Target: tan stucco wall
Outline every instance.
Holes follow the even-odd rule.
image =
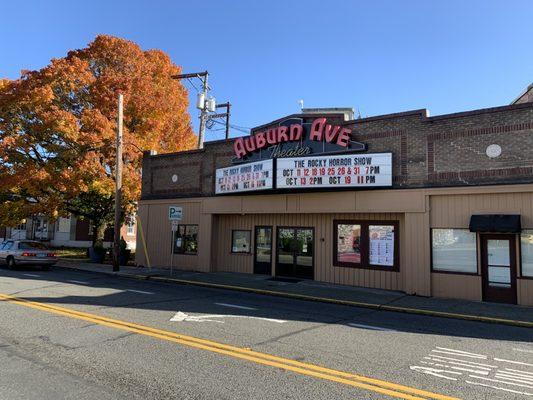
[[[173,255],[172,263],[179,269],[203,271],[229,271],[252,273],[254,260],[251,255],[230,255],[231,229],[251,229],[257,225],[280,226],[310,226],[315,228],[315,279],[333,283],[398,290],[411,294],[481,300],[481,276],[430,273],[431,254],[430,227],[467,228],[471,214],[479,213],[521,213],[523,229],[533,229],[533,185],[509,185],[427,189],[351,191],[341,192],[234,196],[140,201],[139,213],[145,233],[152,266],[170,266],[170,223],[168,219],[168,205],[183,206],[183,223],[199,224],[199,256]],[[380,271],[336,267],[332,265],[333,219],[387,219],[400,221],[400,272]],[[518,279],[518,304],[533,305],[533,280]],[[136,263],[147,264],[138,233]],[[275,233],[273,247],[275,250]]]
[[[402,235],[402,226],[403,218],[402,214],[386,213],[373,214],[323,213],[319,214],[315,213],[309,214],[258,214],[236,215],[222,215],[217,217],[218,228],[215,232],[215,260],[214,267],[218,271],[253,273],[253,254],[231,254],[231,229],[250,230],[253,238],[255,226],[273,226],[273,249],[276,249],[276,228],[284,226],[305,227],[314,227],[315,240],[314,247],[314,262],[315,280],[325,282],[386,289],[393,290],[403,290],[403,281],[401,272],[385,271],[339,267],[332,266],[333,241],[327,239],[333,237],[333,219],[383,220],[400,220],[400,239]],[[272,270],[276,269],[274,256],[272,262]],[[402,252],[400,250],[400,264],[403,264]]]
[[[432,296],[437,297],[462,299],[476,301],[482,301],[482,285],[481,276],[474,276],[457,274],[431,273]]]

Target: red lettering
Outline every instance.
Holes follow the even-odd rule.
[[[273,145],[277,143],[277,129],[275,128],[271,129],[269,129],[266,134],[267,143],[271,145]]]
[[[337,144],[344,147],[348,147],[349,141],[350,143],[350,138],[351,130],[350,130],[346,128],[342,128],[337,139]]]
[[[289,138],[287,134],[287,127],[283,126],[280,126],[277,131],[277,139],[278,143],[285,142],[289,141]]]
[[[234,142],[234,151],[237,157],[240,158],[241,158],[246,155],[246,151],[244,147],[244,142],[242,137],[238,137]]]
[[[286,137],[287,135],[288,128],[285,126],[281,126],[277,128],[277,134],[278,142],[281,140],[279,139],[281,136]]]
[[[296,141],[301,139],[303,130],[302,126],[298,124],[294,124],[290,126],[290,140],[292,141]]]
[[[272,128],[259,132],[252,136],[236,138],[233,145],[235,155],[240,159],[246,156],[251,152],[262,149],[270,145],[274,145],[285,142],[302,140],[303,134],[303,128],[301,124],[293,124],[288,127],[282,126]],[[327,118],[317,118],[312,122],[309,134],[309,140],[322,142],[333,143],[343,147],[348,147],[351,140],[351,130],[338,125],[327,124]]]
[[[247,152],[253,152],[256,148],[255,136],[244,137],[244,146]]]
[[[256,145],[257,145],[257,149],[262,149],[266,144],[265,134],[264,132],[260,132],[255,135]]]
[[[310,132],[309,136],[309,140],[322,141],[323,130],[326,122],[326,118],[318,118],[313,121]]]
[[[325,138],[326,142],[330,143],[334,141],[334,140],[337,136],[340,129],[340,126],[333,126],[328,124],[325,128]]]

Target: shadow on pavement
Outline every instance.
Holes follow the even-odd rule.
[[[358,329],[380,327],[400,332],[430,335],[440,335],[491,340],[500,340],[531,343],[533,339],[533,330],[526,328],[401,313],[322,303],[219,289],[194,286],[180,285],[149,281],[135,281],[112,276],[79,271],[56,269],[49,271],[42,271],[38,268],[26,267],[11,271],[0,266],[0,279],[5,278],[40,281],[42,285],[17,291],[11,289],[7,294],[33,301],[59,305],[73,308],[77,305],[89,305],[101,308],[126,308],[169,312],[167,322],[177,311],[197,317],[204,315],[226,315],[328,324],[346,325],[356,322]],[[45,287],[53,292],[52,296],[40,297],[29,294]]]

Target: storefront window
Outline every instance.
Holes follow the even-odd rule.
[[[197,254],[198,248],[198,225],[178,225],[176,232],[174,233],[173,242],[173,250],[174,254]]]
[[[247,230],[232,230],[232,242],[231,253],[250,253],[251,237],[251,231]]]
[[[340,263],[361,264],[361,251],[360,247],[361,243],[361,225],[357,224],[343,224],[339,223],[337,226],[337,262]]]
[[[397,251],[398,242],[397,233],[397,222],[379,222],[379,223],[363,221],[335,221],[334,226],[335,230],[334,265],[338,266],[377,269],[398,270]]]
[[[521,236],[521,258],[522,264],[521,275],[525,277],[533,277],[533,230],[523,230]]]
[[[440,271],[462,273],[477,273],[477,257],[476,234],[466,229],[440,229],[432,229],[432,268],[436,271]]]

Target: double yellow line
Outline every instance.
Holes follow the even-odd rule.
[[[131,332],[187,346],[265,365],[304,375],[344,384],[354,387],[401,399],[416,400],[430,399],[441,400],[457,400],[456,398],[426,391],[377,379],[318,366],[251,350],[228,345],[164,330],[109,318],[43,303],[36,302],[0,293],[0,300],[67,317],[78,319],[113,328]]]

